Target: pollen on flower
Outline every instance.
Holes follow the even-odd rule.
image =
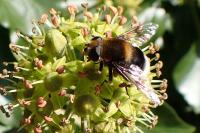
[[[85,13],[84,11],[84,16],[86,16],[89,20],[93,19],[93,14],[91,12],[87,11]]]
[[[44,116],[44,120],[47,122],[52,122],[54,120],[52,118],[48,116]]]
[[[34,88],[33,87],[31,83],[30,82],[30,81],[24,79],[24,84],[25,88],[30,89]]]
[[[127,22],[127,18],[123,16],[120,18],[119,25],[123,25]]]
[[[51,17],[51,21],[53,25],[57,27],[58,25],[59,27],[60,21],[59,23],[59,18],[55,15],[54,15]]]
[[[89,34],[88,28],[84,27],[83,26],[82,31],[83,37],[87,37]]]
[[[60,74],[64,73],[65,69],[63,65],[58,67],[57,66],[56,71],[59,75]]]
[[[105,21],[108,23],[106,24],[110,24],[110,23],[112,19],[110,15],[108,14],[106,15],[105,16]]]
[[[122,6],[118,6],[117,8],[119,16],[121,16],[122,15],[124,10]]]
[[[45,101],[43,97],[39,97],[37,100],[37,106],[40,108],[44,108],[46,106],[47,102],[46,99]]]
[[[23,124],[27,124],[25,125],[31,124],[32,120],[30,119],[32,119],[30,115],[29,117],[24,119]]]
[[[43,61],[37,58],[35,58],[34,61],[35,66],[39,69],[41,69],[43,66]]]
[[[67,93],[65,89],[64,89],[60,90],[61,91],[57,94],[60,96],[66,96]]]
[[[57,11],[53,8],[52,7],[49,11],[50,14],[54,16],[55,15],[57,15]]]
[[[1,87],[0,88],[0,94],[3,95],[7,95],[7,90],[5,88]]]
[[[42,130],[41,125],[38,124],[34,129],[34,133],[42,133]]]
[[[23,106],[29,106],[31,103],[31,101],[23,99],[18,99],[19,104]]]
[[[48,15],[47,14],[43,14],[40,19],[39,22],[40,24],[44,24],[48,19]]]
[[[107,38],[112,38],[112,32],[110,31],[108,31],[105,33],[106,37]]]
[[[77,6],[72,4],[67,7],[68,12],[72,15],[76,15],[75,14],[77,11]]]
[[[76,132],[75,126],[83,132],[108,132],[112,133],[119,132],[138,132],[143,133],[142,128],[144,126],[151,128],[155,127],[158,122],[158,116],[153,113],[152,109],[162,105],[168,96],[166,92],[168,84],[166,79],[160,79],[161,71],[164,63],[160,60],[159,47],[152,43],[148,43],[150,37],[154,35],[158,26],[153,24],[141,24],[135,15],[130,21],[127,17],[123,15],[124,10],[123,7],[108,6],[104,5],[98,7],[96,11],[90,11],[88,3],[82,3],[80,9],[75,5],[68,5],[66,8],[67,17],[62,16],[57,10],[51,8],[48,13],[44,13],[38,21],[33,21],[33,35],[27,35],[17,32],[18,37],[26,41],[23,44],[11,43],[9,47],[17,59],[17,62],[3,62],[3,68],[0,74],[0,80],[6,82],[6,85],[0,85],[0,95],[7,96],[13,95],[14,100],[9,103],[4,105],[0,105],[0,110],[6,117],[10,117],[15,109],[20,107],[23,115],[20,128],[28,132],[42,133],[43,132]],[[131,65],[129,70],[121,66],[117,71],[113,69],[113,74],[112,81],[109,81],[109,70],[106,63],[102,65],[101,48],[99,44],[103,45],[104,40],[113,39],[117,37],[120,39],[124,39],[133,46],[138,48],[145,57],[147,69],[144,71],[135,65]],[[98,53],[98,62],[89,61],[88,55],[85,55],[85,48],[90,49],[87,44],[91,44],[91,39],[97,46],[92,54]],[[120,75],[119,71],[124,71],[126,75]],[[127,22],[131,22],[131,26],[127,27]],[[134,83],[126,79],[135,79]],[[139,76],[144,74],[144,78]],[[101,37],[100,42],[97,38]],[[147,45],[143,46],[144,42]]]
[[[109,8],[112,12],[115,16],[118,12],[117,8],[113,6],[109,6]]]

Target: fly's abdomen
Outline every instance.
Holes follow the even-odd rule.
[[[142,69],[144,68],[145,60],[144,54],[143,53],[140,49],[136,47],[132,47],[133,50],[132,54],[132,58],[131,63],[138,66]]]

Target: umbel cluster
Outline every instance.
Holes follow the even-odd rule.
[[[158,117],[152,113],[151,109],[161,105],[167,97],[166,91],[167,83],[167,79],[159,79],[163,65],[162,61],[159,61],[160,56],[158,52],[159,48],[154,43],[147,43],[155,33],[158,26],[152,23],[141,24],[134,15],[127,23],[127,19],[123,14],[123,7],[103,6],[99,8],[93,13],[88,10],[88,4],[82,4],[83,13],[80,15],[76,6],[69,5],[66,12],[69,17],[63,17],[54,8],[50,9],[48,14],[43,14],[39,21],[33,21],[32,35],[27,35],[17,32],[20,41],[11,43],[10,48],[13,54],[16,58],[16,62],[3,62],[4,68],[0,74],[0,80],[5,84],[0,86],[0,94],[4,96],[12,96],[13,100],[9,103],[0,106],[0,110],[6,117],[10,117],[16,109],[20,109],[22,113],[22,118],[18,130],[24,130],[28,132],[42,133],[43,132],[107,132],[138,132],[143,133],[142,129],[145,127],[152,128],[157,124]]]

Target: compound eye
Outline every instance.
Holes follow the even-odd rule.
[[[84,53],[87,53],[88,49],[89,48],[84,48]]]

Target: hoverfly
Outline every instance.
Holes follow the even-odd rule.
[[[88,59],[96,62],[100,62],[100,65],[99,70],[101,71],[104,65],[108,66],[109,72],[109,80],[111,81],[113,77],[113,70],[120,74],[123,78],[132,83],[148,98],[156,105],[159,105],[161,102],[159,98],[154,91],[147,79],[146,72],[151,70],[148,70],[150,65],[147,60],[148,60],[146,56],[141,50],[138,46],[142,46],[145,43],[150,40],[150,39],[155,33],[158,27],[158,25],[151,23],[147,23],[149,24],[140,25],[130,28],[129,30],[122,34],[116,37],[112,38],[102,38],[97,36],[92,38],[90,43],[86,44],[86,49],[85,47],[84,51],[88,57]]]

